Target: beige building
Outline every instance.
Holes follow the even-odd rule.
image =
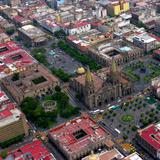
[[[46,33],[45,33],[40,29],[32,25],[26,25],[18,29],[18,33],[20,37],[24,42],[26,44],[30,46],[41,46],[45,44],[46,44],[47,40],[48,41]]]
[[[117,65],[122,65],[134,60],[143,56],[143,50],[138,47],[137,47],[131,43],[121,39],[116,39],[112,40],[106,40],[93,45],[93,46],[89,48],[88,55],[92,57],[94,59],[99,63],[104,66],[105,66],[109,67],[111,63],[112,59],[114,59]]]
[[[116,64],[114,60],[112,60],[112,66],[109,72],[107,73],[106,74],[105,79],[101,79],[98,75],[91,73],[89,69],[88,68],[85,75],[82,75],[72,79],[70,83],[71,88],[73,89],[83,97],[83,101],[88,108],[90,109],[96,107],[100,107],[117,99],[118,98],[131,94],[133,90],[133,85],[126,76],[119,72],[116,66]]]
[[[24,135],[28,135],[28,126],[26,122],[25,116],[16,108],[15,108],[11,110],[10,109],[11,114],[10,115],[6,115],[6,117],[2,119],[0,119],[0,144],[9,140],[18,136]],[[4,113],[2,112],[4,111],[0,112],[0,115]]]
[[[59,84],[59,82],[57,78],[50,73],[47,69],[40,65],[36,65],[34,69],[27,70],[20,72],[18,78],[15,80],[13,80],[13,76],[9,76],[3,79],[2,82],[2,83],[4,86],[11,94],[18,104],[20,104],[26,96],[27,97],[39,97],[43,96],[47,93],[51,93],[54,90],[55,86]]]
[[[0,34],[0,43],[5,43],[10,41],[10,37],[6,34],[3,32],[1,33]]]
[[[16,108],[15,104],[11,102],[7,95],[2,91],[0,91],[0,106],[1,104],[0,111],[0,145],[2,145],[4,141],[5,142],[18,136],[27,135],[28,135],[28,127],[27,122],[24,115],[20,110]]]
[[[83,115],[60,125],[50,130],[48,136],[51,142],[63,153],[67,160],[78,160],[89,154],[93,150],[97,150],[102,147],[105,146],[106,141],[110,140],[111,136],[109,132],[107,132],[100,126],[91,118],[87,115]]]

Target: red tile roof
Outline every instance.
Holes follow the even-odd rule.
[[[89,146],[91,139],[93,144],[96,143],[105,138],[106,133],[104,129],[97,125],[95,121],[93,120],[87,115],[87,116],[78,117],[78,118],[71,120],[71,121],[58,126],[57,127],[50,130],[49,135],[52,138],[57,140],[63,147],[67,152],[71,153],[75,153],[75,154],[79,152],[86,147]],[[85,135],[80,138],[76,138],[74,134],[74,133],[78,131],[84,131]]]
[[[157,50],[153,52],[156,54],[160,54],[160,50]]]
[[[159,43],[160,41],[160,37],[150,33],[149,36],[152,36],[150,37],[155,38]]]
[[[9,109],[4,109],[6,110],[2,110],[0,113],[0,120],[8,117],[12,115],[12,114]]]
[[[18,149],[10,154],[15,158],[13,159],[24,160],[26,159],[26,155],[30,156],[29,157],[34,159],[35,160],[53,160],[54,158],[53,156],[42,143],[40,140],[34,140],[34,141]]]
[[[152,124],[150,125],[144,129],[140,131],[140,134],[141,138],[142,138],[152,146],[156,149],[159,150],[160,148],[160,128],[156,127],[156,125],[154,124]]]
[[[90,23],[83,21],[78,21],[76,22],[72,24],[72,23],[66,26],[66,28],[71,29],[77,28],[88,25],[89,23],[90,25]]]
[[[13,68],[14,66],[14,69],[18,69],[23,68],[23,69],[30,65],[37,63],[37,61],[30,55],[24,50],[19,47],[15,42],[10,41],[10,42],[5,43],[1,43],[0,46],[0,73],[5,73],[6,69],[11,69],[11,66],[9,68],[9,65],[12,65]]]

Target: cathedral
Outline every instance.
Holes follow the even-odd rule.
[[[122,73],[118,70],[115,62],[113,58],[111,68],[107,73],[106,72],[105,79],[101,79],[99,76],[94,73],[91,73],[90,69],[88,68],[87,67],[86,73],[77,77],[72,79],[70,83],[70,87],[79,94],[80,94],[85,105],[90,109],[94,108],[98,108],[104,106],[109,103],[117,99],[128,95],[132,93],[133,91],[133,85],[131,81]]]

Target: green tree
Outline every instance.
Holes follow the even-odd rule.
[[[86,55],[82,54],[78,51],[76,49],[72,48],[67,44],[63,41],[59,41],[58,43],[58,47],[60,48],[76,60],[80,62],[84,65],[88,65],[89,66],[91,70],[95,71],[101,68],[101,66],[99,65],[92,59]]]
[[[7,151],[5,150],[1,152],[0,155],[4,160],[7,156]]]
[[[57,85],[55,87],[55,91],[57,92],[61,92],[61,87]]]
[[[131,129],[133,130],[131,131],[136,131],[137,129],[137,128],[134,124]]]
[[[69,75],[69,74],[65,72],[61,69],[52,68],[51,70],[53,74],[57,76],[59,78],[64,82],[68,82],[70,79],[71,75]]]
[[[8,29],[7,28],[6,33],[11,36],[12,35],[14,34],[15,30],[16,29]]]
[[[76,93],[76,97],[80,102],[82,99],[82,95],[80,93]]]
[[[19,73],[14,73],[12,76],[12,81],[16,81],[19,80]]]

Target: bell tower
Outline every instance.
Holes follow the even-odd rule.
[[[87,69],[85,77],[85,90],[86,94],[85,92],[86,95],[90,95],[94,93],[94,83],[92,74],[88,66]]]
[[[118,73],[119,75],[116,63],[114,59],[115,58],[112,58],[112,62],[110,72],[110,82],[113,84],[117,84],[118,82],[118,78],[119,77]]]

